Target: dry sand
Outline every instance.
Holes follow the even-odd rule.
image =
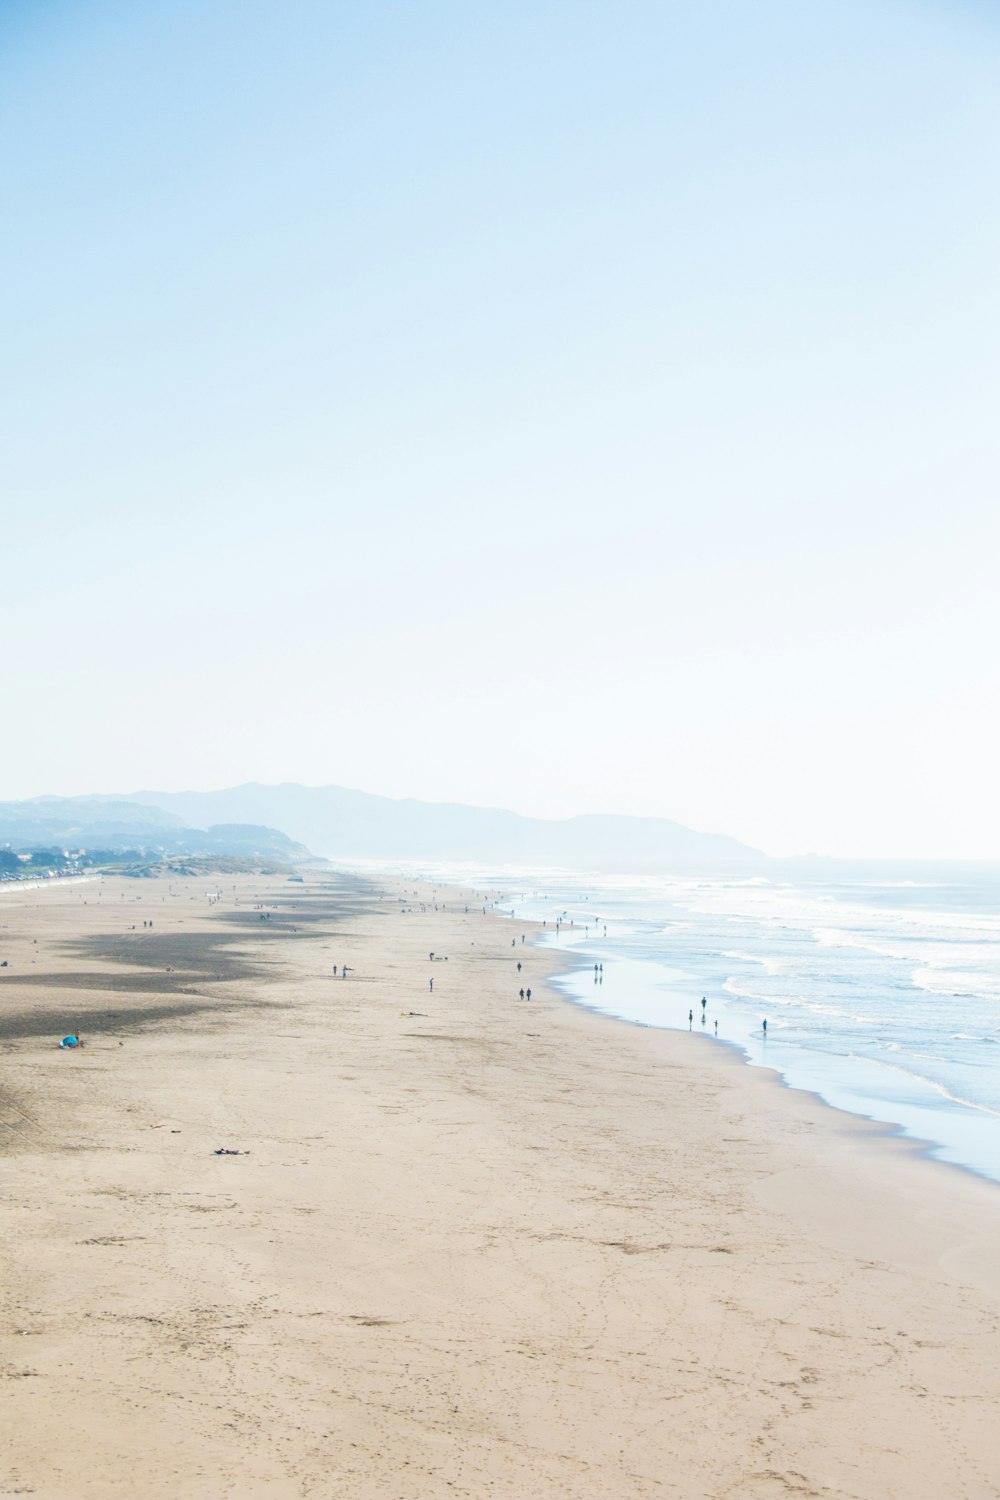
[[[444,1496],[630,1500],[634,1497],[861,1497],[865,1500],[981,1500],[1000,1495],[1000,1192],[773,1081],[705,1038],[635,1029],[568,1005],[543,987],[549,955],[511,942],[512,926],[447,891],[447,911],[382,898],[348,881],[119,881],[0,895],[0,1132],[2,1155],[0,1327],[0,1493],[56,1500],[344,1497],[348,1500],[429,1500]],[[54,1046],[78,1021],[87,1044],[78,1054]],[[535,997],[517,1000],[519,957]]]

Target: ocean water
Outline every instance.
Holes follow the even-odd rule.
[[[813,1091],[832,1105],[887,1124],[925,1144],[932,1155],[1000,1182],[1000,871],[951,869],[923,879],[681,878],[585,875],[556,870],[515,873],[468,866],[433,866],[420,873],[487,889],[498,912],[546,923],[542,943],[566,952],[566,968],[556,984],[569,999],[641,1025],[697,1031],[738,1048],[749,1064],[774,1068],[790,1086]]]

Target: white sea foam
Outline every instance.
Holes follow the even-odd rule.
[[[789,972],[794,966],[790,960],[756,954],[745,953],[738,950],[727,950],[722,952],[721,957],[756,965],[764,969],[766,974],[773,977]]]
[[[962,1107],[993,1118],[1000,1119],[1000,1110],[984,1103],[958,1094],[947,1088],[944,1084],[915,1071],[880,1059],[877,1065],[902,1075],[920,1087],[925,1087],[947,1101]]]

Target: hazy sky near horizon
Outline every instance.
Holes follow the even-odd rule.
[[[529,0],[346,4],[331,0],[9,0],[0,10],[0,258],[5,296],[0,447],[5,636],[0,797],[295,780],[558,815],[595,810],[665,815],[778,852],[999,857],[1000,436],[1000,20],[995,5],[965,0]]]

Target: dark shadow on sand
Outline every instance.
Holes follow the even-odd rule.
[[[63,1029],[79,1027],[86,1041],[87,1033],[95,1040],[103,1036],[121,1036],[160,1022],[176,1021],[198,1015],[216,1014],[229,1017],[236,1011],[281,1010],[282,1006],[262,1001],[235,1001],[231,998],[214,1002],[203,998],[198,1000],[109,1009],[103,1006],[81,1007],[76,1000],[64,1009]],[[43,1037],[51,1038],[61,1028],[56,1025],[51,1011],[41,1012],[37,1010],[0,1015],[0,1043]]]
[[[377,905],[367,884],[351,879],[320,892],[273,898],[283,903],[294,902],[297,909],[283,918],[276,913],[264,921],[257,910],[213,909],[208,930],[185,932],[139,928],[125,933],[69,939],[55,945],[62,954],[94,963],[92,970],[16,975],[15,985],[52,992],[37,1009],[0,1013],[0,1042],[52,1035],[54,1030],[79,1028],[97,1034],[119,1034],[162,1022],[212,1014],[231,1017],[233,1013],[287,1008],[275,1002],[246,998],[228,989],[206,994],[204,988],[242,981],[267,986],[285,975],[281,964],[229,950],[289,936],[289,928],[310,926],[306,938],[314,938]],[[159,997],[144,1004],[107,1006],[107,994]],[[165,922],[176,921],[176,913],[160,918]]]

